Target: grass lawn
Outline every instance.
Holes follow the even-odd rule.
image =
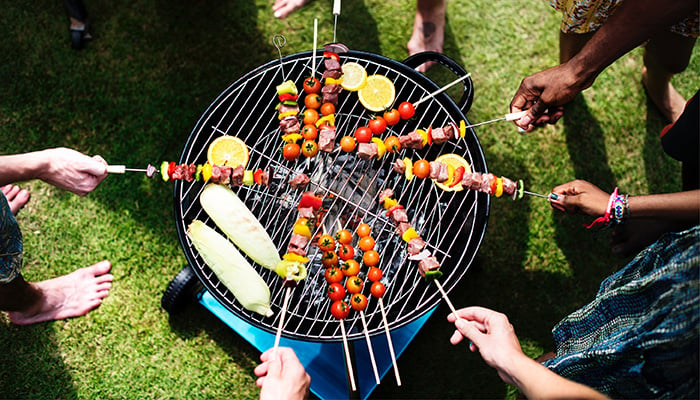
[[[319,42],[332,41],[333,29],[330,0],[317,0],[284,21],[273,19],[270,0],[240,1],[202,0],[137,0],[123,4],[102,0],[88,1],[95,40],[80,53],[69,48],[67,19],[61,2],[41,0],[28,2],[2,0],[0,18],[5,40],[0,41],[0,153],[8,154],[61,146],[71,147],[88,154],[100,154],[111,163],[139,166],[162,160],[177,160],[193,125],[217,95],[246,72],[278,56],[269,39],[280,32],[287,37],[286,54],[311,49],[314,17],[319,18]],[[0,398],[72,399],[143,398],[209,399],[258,397],[253,371],[260,353],[205,309],[194,305],[172,319],[159,305],[166,285],[185,264],[173,225],[172,186],[139,174],[110,176],[90,195],[82,199],[36,181],[22,184],[32,191],[32,199],[19,215],[26,248],[24,274],[28,280],[42,280],[109,258],[116,283],[102,307],[82,318],[17,328],[0,316]],[[663,153],[657,136],[665,122],[646,96],[640,82],[642,50],[637,48],[606,70],[591,88],[568,107],[565,118],[556,125],[522,137],[511,123],[501,123],[477,128],[490,170],[525,181],[532,191],[545,193],[553,187],[576,178],[589,180],[607,191],[618,185],[624,193],[640,194],[680,190],[680,167]],[[456,306],[482,305],[508,314],[527,354],[534,357],[552,349],[551,327],[562,317],[592,298],[601,280],[627,260],[611,257],[606,234],[595,235],[581,227],[589,218],[557,214],[542,199],[529,198],[517,203],[502,199],[493,201],[486,237],[473,266],[450,297]],[[475,123],[504,115],[521,78],[557,63],[559,17],[545,2],[475,1],[449,2],[444,53],[471,71],[476,92],[468,118]],[[442,305],[398,361],[404,385],[397,388],[390,373],[372,398],[514,398],[518,394],[464,346],[453,347],[447,342],[453,330],[444,318],[449,311]],[[344,4],[338,27],[338,39],[354,49],[378,53],[399,60],[407,58],[405,45],[411,33],[415,1],[368,0]],[[700,57],[696,47],[690,67],[673,81],[680,93],[689,98],[700,86]],[[428,73],[438,84],[452,79],[437,67]]]

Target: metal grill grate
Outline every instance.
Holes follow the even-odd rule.
[[[381,256],[381,264],[387,289],[384,299],[390,330],[402,326],[418,318],[440,302],[441,296],[434,286],[420,278],[415,262],[407,260],[406,245],[394,232],[394,224],[382,212],[377,200],[378,192],[387,187],[394,189],[397,199],[406,207],[411,223],[421,235],[442,265],[442,285],[448,293],[466,272],[476,253],[484,235],[489,206],[489,196],[471,191],[444,193],[429,180],[417,179],[410,181],[392,171],[391,165],[397,157],[433,159],[443,153],[458,153],[467,160],[475,171],[487,172],[484,156],[474,132],[469,130],[466,138],[427,148],[421,151],[403,150],[398,154],[388,154],[380,161],[364,161],[343,152],[323,153],[307,162],[302,156],[295,164],[281,158],[281,139],[274,107],[277,102],[275,86],[289,78],[299,86],[311,70],[311,52],[292,55],[263,65],[233,83],[207,109],[194,128],[182,153],[180,163],[205,163],[208,144],[220,135],[233,135],[245,140],[250,150],[249,170],[270,167],[274,170],[270,187],[251,186],[234,189],[265,227],[282,255],[289,242],[301,192],[291,189],[286,182],[297,173],[304,172],[312,178],[310,189],[332,200],[323,225],[326,233],[334,233],[341,225],[350,230],[361,220],[370,224]],[[203,185],[197,182],[178,182],[175,186],[175,217],[179,238],[188,261],[206,288],[229,310],[256,326],[272,333],[276,331],[284,295],[281,278],[250,261],[270,287],[275,317],[265,318],[243,309],[202,260],[185,234],[187,225],[195,218],[214,226],[197,201]],[[309,276],[292,293],[282,334],[287,337],[315,341],[341,341],[340,326],[329,312],[330,302],[325,294],[326,287],[318,247],[310,246],[308,256],[313,260],[308,264]],[[383,74],[395,83],[397,101],[416,101],[439,89],[432,81],[403,64],[374,54],[352,51],[341,55],[341,62],[356,62],[364,66],[369,74]],[[440,127],[466,119],[461,111],[447,95],[441,94],[419,106],[414,120],[404,121],[389,129],[397,136],[419,128]],[[366,126],[370,115],[357,100],[356,93],[342,92],[336,112],[337,138],[351,134],[360,126]],[[383,334],[382,317],[376,300],[369,296],[369,306],[365,311],[370,335]],[[358,314],[352,312],[346,322],[348,339],[362,338],[363,328]],[[319,51],[316,65],[322,65]],[[464,89],[471,91],[471,81]]]

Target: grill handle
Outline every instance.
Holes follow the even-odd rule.
[[[465,69],[455,61],[441,53],[429,51],[425,51],[413,55],[404,60],[402,63],[414,69],[426,62],[436,62],[444,66],[454,73],[459,78],[463,77],[468,74]],[[464,91],[461,98],[457,103],[458,107],[466,114],[470,109],[473,99],[473,84],[471,76],[463,81]]]

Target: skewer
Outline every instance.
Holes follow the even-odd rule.
[[[333,42],[336,43],[336,30],[338,18],[341,8],[341,0],[334,0],[333,7],[334,22],[333,35]]]
[[[457,312],[454,306],[448,297],[442,286],[438,280],[434,278],[433,282],[434,281],[438,288],[451,311],[457,318],[458,316]]]
[[[346,358],[347,369],[349,376],[351,387],[353,392],[357,390],[355,382],[353,370],[352,365],[346,333],[343,320],[339,320],[341,329],[343,344],[345,354]]]
[[[467,73],[467,74],[459,78],[443,87],[432,93],[428,95],[414,103],[413,104],[414,107],[416,107],[423,102],[426,101],[439,94],[458,83],[470,77],[470,73]]]
[[[384,325],[384,328],[387,339],[390,354],[392,358],[392,363],[396,380],[397,382],[397,386],[401,386],[401,380],[398,369],[397,364],[396,357],[392,340],[388,325],[383,299],[380,296],[379,303],[381,312]]]
[[[153,176],[156,171],[155,167],[149,164],[146,169],[136,168],[128,168],[124,165],[108,165],[106,169],[108,173],[121,174],[128,172],[141,172],[146,173],[149,178]]]
[[[272,40],[273,46],[277,49],[279,57],[280,65],[280,69],[282,73],[283,81],[285,78],[284,70],[283,66],[281,49],[286,45],[286,39],[283,35],[279,34],[277,34],[273,36]]]
[[[314,30],[313,43],[313,47],[312,52],[313,50],[312,59],[312,66],[311,77],[314,77],[316,69],[316,51],[317,47],[318,25],[318,20],[316,17],[314,20]]]
[[[273,357],[276,357],[278,347],[280,342],[282,329],[284,324],[285,317],[292,288],[291,286],[287,286],[286,289],[282,307],[280,314],[280,320],[276,334],[273,349]]]
[[[367,343],[368,349],[373,370],[376,384],[380,384],[380,379],[375,359],[371,342],[368,332],[368,329],[365,316],[364,311],[361,311],[360,313],[362,325],[363,325],[365,338]]]
[[[527,190],[523,190],[523,193],[532,196],[539,197],[547,199],[555,199],[559,197],[556,194],[552,193],[549,195],[545,195],[528,191]]]
[[[505,114],[504,117],[502,117],[478,123],[467,125],[466,128],[471,128],[492,123],[502,121],[512,121],[520,119],[520,118],[526,114],[526,111],[521,111],[521,112]]]

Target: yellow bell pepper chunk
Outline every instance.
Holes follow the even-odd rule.
[[[386,198],[384,201],[383,205],[384,209],[388,210],[389,209],[397,205],[398,205],[398,201],[396,199],[392,198]]]
[[[290,261],[303,263],[307,263],[309,262],[309,258],[293,253],[285,253],[282,258],[285,260]]]
[[[427,132],[424,130],[420,129],[416,129],[416,133],[418,133],[422,138],[422,146],[424,146],[428,144],[429,137]]]
[[[335,126],[335,118],[334,114],[329,114],[318,119],[315,124],[317,128],[324,124],[328,124],[330,126]]]
[[[311,238],[312,236],[311,228],[308,224],[308,219],[304,218],[299,218],[295,223],[293,227],[293,233],[307,238]]]
[[[328,76],[325,80],[325,85],[334,85],[332,84],[340,85],[343,81],[342,75],[340,78],[336,79],[329,77]]]
[[[464,120],[461,120],[459,126],[459,130],[460,138],[464,138],[466,135],[466,124]]]
[[[405,177],[408,181],[412,180],[414,176],[413,171],[413,165],[412,160],[407,157],[403,159],[403,161],[405,165]]]
[[[496,185],[495,197],[501,197],[503,193],[503,181],[501,177],[497,178]]]
[[[402,239],[407,243],[411,240],[420,236],[418,234],[413,227],[412,227],[408,229],[402,234]]]
[[[202,177],[205,182],[206,182],[211,178],[212,174],[212,165],[208,163],[207,163],[202,166]]]
[[[383,140],[377,137],[373,137],[371,141],[377,144],[378,151],[377,156],[378,160],[382,159],[387,150]]]
[[[302,139],[303,137],[301,134],[297,133],[290,133],[282,136],[282,140],[287,143],[295,143]]]

